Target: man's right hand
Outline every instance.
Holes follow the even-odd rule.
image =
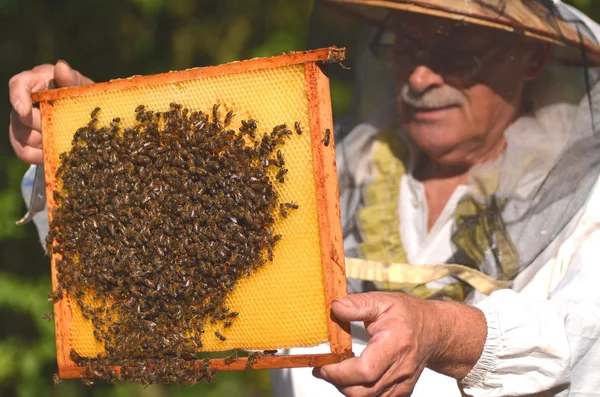
[[[10,141],[17,156],[29,164],[43,164],[41,125],[40,112],[38,108],[34,108],[31,99],[31,93],[47,89],[51,79],[59,87],[76,86],[94,83],[93,81],[73,69],[65,61],[59,61],[54,65],[46,64],[37,66],[30,70],[22,72],[12,77],[9,81],[9,92],[12,109],[10,114],[9,135]]]

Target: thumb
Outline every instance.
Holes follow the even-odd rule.
[[[361,294],[352,294],[342,299],[334,301],[332,304],[332,314],[338,319],[345,322],[356,321],[372,322],[385,312],[385,306],[380,298],[379,300],[376,294],[366,293]]]
[[[93,81],[86,77],[82,75],[77,71],[71,68],[69,64],[66,61],[60,60],[56,63],[54,70],[54,81],[57,87],[64,87],[84,85],[93,83]]]

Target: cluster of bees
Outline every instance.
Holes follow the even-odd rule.
[[[53,196],[56,206],[47,240],[49,254],[56,253],[57,285],[51,299],[56,301],[67,294],[94,327],[94,337],[104,345],[107,355],[90,360],[72,352],[71,357],[78,364],[87,367],[87,375],[113,382],[122,379],[146,384],[175,382],[190,384],[202,379],[210,380],[215,374],[206,361],[194,361],[205,337],[226,341],[226,329],[234,324],[239,314],[225,306],[225,300],[241,277],[247,276],[273,258],[273,249],[282,236],[274,233],[273,222],[299,207],[297,203],[280,203],[274,184],[284,183],[288,172],[281,149],[287,140],[303,132],[299,122],[289,128],[284,123],[260,135],[257,120],[243,120],[238,128],[232,128],[233,110],[222,115],[217,104],[208,112],[192,111],[173,102],[167,112],[154,112],[141,105],[135,109],[137,123],[134,128],[123,128],[117,117],[107,126],[98,126],[99,107],[93,110],[89,123],[76,131],[70,152],[60,155],[61,163],[56,175],[59,185]],[[213,335],[203,332],[208,323],[217,324],[218,329]],[[119,374],[110,367],[115,365],[123,366]]]

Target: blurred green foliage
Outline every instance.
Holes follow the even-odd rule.
[[[138,74],[149,74],[197,66],[212,65],[239,59],[272,55],[305,48],[313,0],[85,0],[0,0],[0,80],[7,82],[12,75],[42,63],[54,63],[58,59],[64,59],[88,76],[98,81]],[[20,180],[27,166],[13,155],[5,129],[0,139],[0,395],[21,397],[72,396],[96,396],[109,397],[266,396],[270,395],[268,375],[265,371],[222,372],[213,383],[191,387],[158,385],[147,387],[125,384],[113,385],[99,384],[87,389],[75,381],[67,381],[55,388],[52,384],[52,375],[56,370],[53,324],[42,320],[42,316],[51,310],[46,295],[50,290],[49,263],[42,250],[34,226],[17,227],[14,223],[26,211],[20,193]],[[340,115],[349,108],[351,72],[338,71],[332,83],[334,114]],[[340,36],[356,34],[346,22],[333,21],[324,31],[324,37],[314,37],[310,46],[347,45]],[[573,0],[569,1],[596,19],[600,19],[600,2],[596,0]],[[0,97],[0,126],[7,126],[10,107],[7,93]]]

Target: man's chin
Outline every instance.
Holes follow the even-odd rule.
[[[438,123],[411,123],[405,126],[404,131],[422,151],[433,155],[442,156],[446,153],[452,151],[459,139],[455,132],[451,129],[443,126],[435,125]]]

